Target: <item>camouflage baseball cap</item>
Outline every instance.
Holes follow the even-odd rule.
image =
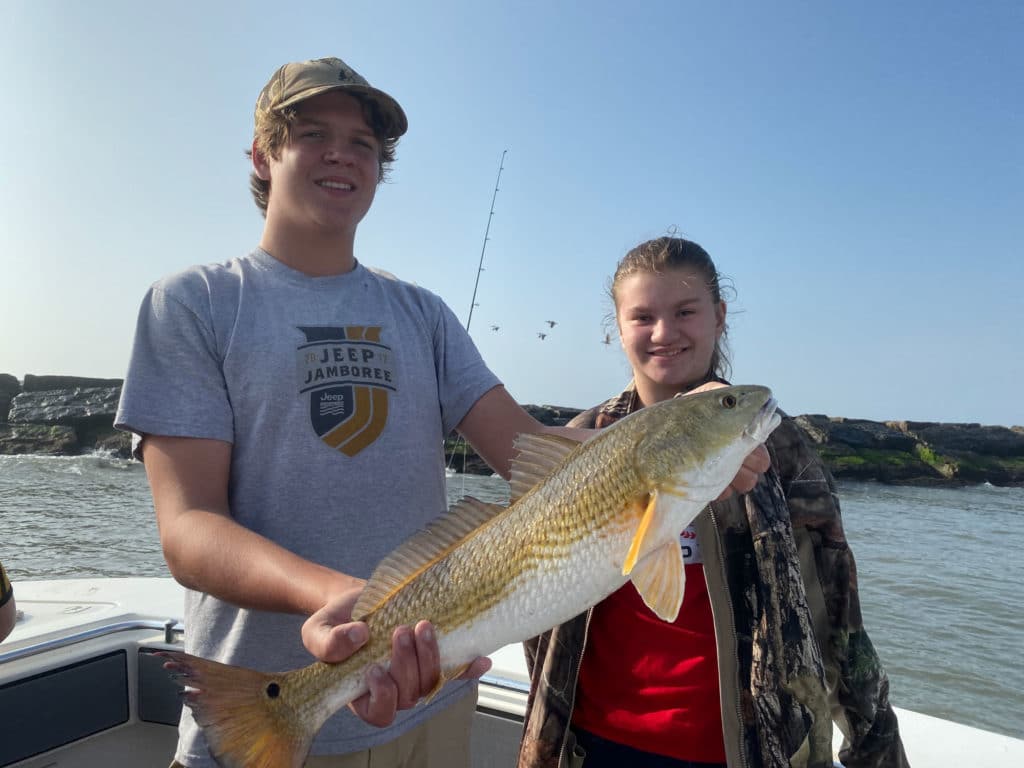
[[[406,115],[398,103],[388,94],[371,86],[368,81],[340,59],[331,57],[285,64],[276,71],[259,95],[255,110],[255,120],[257,125],[261,122],[261,118],[271,112],[279,112],[304,100],[333,89],[342,89],[364,95],[376,104],[384,121],[386,138],[398,138],[406,132],[408,127]]]

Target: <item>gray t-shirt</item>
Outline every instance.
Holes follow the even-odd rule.
[[[234,520],[310,560],[365,579],[389,551],[446,509],[443,440],[482,395],[500,383],[482,361],[470,337],[444,302],[432,292],[360,266],[343,275],[314,278],[290,269],[260,249],[225,264],[194,267],[155,283],[144,298],[115,425],[135,433],[219,439],[233,444],[229,497]],[[185,600],[186,651],[196,655],[269,672],[303,667],[313,660],[300,641],[301,616],[240,609],[209,595],[189,590]],[[313,754],[344,754],[389,741],[468,692],[472,684],[451,684],[430,703],[399,714],[392,727],[372,728],[344,709],[324,726],[313,746]],[[198,728],[185,707],[177,760],[195,768],[213,766]]]

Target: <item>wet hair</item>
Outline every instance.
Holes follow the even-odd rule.
[[[280,112],[266,112],[258,114],[254,135],[256,149],[266,157],[279,159],[281,150],[289,139],[291,127],[299,114],[297,109],[293,107]],[[346,92],[360,103],[364,118],[377,140],[380,147],[378,162],[379,169],[378,182],[385,181],[395,159],[398,139],[386,137],[386,128],[387,124],[375,102],[357,92]],[[261,178],[254,171],[250,173],[250,190],[257,206],[265,218],[270,194],[270,182]],[[245,150],[246,157],[252,158],[252,150]]]
[[[661,274],[670,270],[693,270],[703,278],[715,305],[723,300],[723,284],[727,281],[719,272],[707,251],[695,242],[672,235],[667,235],[641,243],[629,251],[619,262],[608,289],[614,312],[611,318],[617,321],[618,303],[617,290],[623,280],[632,275],[639,273]],[[731,372],[727,335],[727,325],[716,342],[709,367],[708,378],[716,377],[727,379]],[[725,284],[725,290],[730,291],[731,286]]]

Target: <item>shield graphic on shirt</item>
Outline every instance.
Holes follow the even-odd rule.
[[[306,341],[299,346],[300,393],[309,397],[310,422],[314,431],[325,444],[349,456],[354,456],[373,443],[381,434],[387,422],[390,394],[395,387],[391,350],[381,342],[381,328],[377,326],[345,326],[341,327],[301,326]]]

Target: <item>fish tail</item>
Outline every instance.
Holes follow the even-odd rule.
[[[250,669],[228,665],[177,652],[161,652],[157,654],[168,659],[164,666],[178,682],[186,686],[183,698],[203,732],[211,753],[222,768],[302,768],[318,726],[302,716],[287,694],[288,680],[294,673],[267,674]]]

